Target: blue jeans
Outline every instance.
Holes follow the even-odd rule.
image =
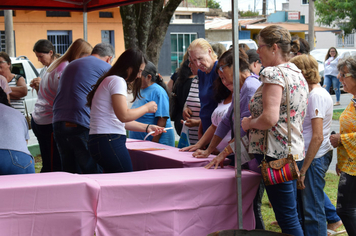
[[[89,136],[89,140],[88,144],[90,153],[94,159],[103,169],[104,174],[105,173],[131,172],[133,169],[130,156],[128,151],[126,147],[126,136],[117,134],[94,134]]]
[[[325,182],[324,178],[329,165],[328,166],[328,161],[332,155],[332,151],[329,151],[323,156],[319,158],[315,158],[312,162],[307,171],[304,182],[305,187],[306,188],[300,191],[301,195],[303,209],[304,223],[304,232],[306,236],[323,236],[327,235],[327,227],[325,209],[325,195],[324,190]]]
[[[352,176],[346,173],[341,172],[338,188],[337,207],[337,212],[341,219],[349,236],[356,236],[356,176]]]
[[[32,130],[37,138],[39,145],[41,153],[42,162],[42,166],[41,173],[45,172],[58,171],[62,171],[61,159],[60,158],[56,142],[54,141],[53,132],[53,128],[52,124],[44,125],[38,125],[32,118],[31,121]]]
[[[0,175],[22,174],[26,174],[35,173],[34,160],[32,156],[22,152],[6,149],[0,149]]]
[[[62,162],[63,171],[74,173],[80,173],[86,174],[97,173],[101,173],[100,168],[90,155],[87,144],[89,135],[89,129],[85,127],[73,123],[67,122],[57,122],[53,124],[54,136]]]
[[[297,189],[296,180],[292,180],[294,181],[290,181],[275,185],[265,186],[268,197],[272,205],[275,215],[277,221],[282,230],[283,233],[290,234],[296,236],[303,236],[303,232],[301,224],[299,221],[297,209]],[[255,154],[256,159],[260,163],[263,158],[263,155]],[[276,159],[266,156],[268,162]]]
[[[329,92],[330,90],[331,84],[333,85],[333,89],[335,93],[336,97],[336,101],[339,102],[340,100],[340,93],[341,95],[340,87],[340,83],[339,78],[338,80],[336,76],[329,75],[325,75],[324,79],[324,83],[323,87]]]

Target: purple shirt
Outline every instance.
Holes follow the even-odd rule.
[[[257,75],[251,74],[245,81],[241,89],[240,90],[240,123],[241,125],[241,120],[245,117],[249,117],[251,114],[248,107],[250,99],[254,94],[258,87],[260,87],[261,83],[258,79],[259,78]],[[230,126],[230,118],[232,114],[232,116],[233,123],[235,124],[234,119],[234,115],[231,113],[233,112],[234,104],[234,97],[230,106],[228,110],[217,127],[215,134],[221,138],[224,138],[226,135],[233,127]],[[240,132],[241,137],[242,137],[246,134],[241,127]]]

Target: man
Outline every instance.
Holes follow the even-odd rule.
[[[72,173],[80,173],[87,174],[100,172],[99,167],[89,153],[87,144],[89,135],[89,120],[90,108],[86,106],[87,100],[87,94],[92,90],[91,86],[95,84],[99,78],[107,72],[111,68],[110,64],[114,56],[114,49],[110,44],[100,43],[95,46],[90,56],[78,59],[70,63],[65,69],[61,76],[57,93],[53,106],[53,122],[54,138],[56,140],[64,171]]]

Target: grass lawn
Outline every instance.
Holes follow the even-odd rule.
[[[271,226],[271,222],[275,221],[275,218],[273,210],[269,205],[268,197],[267,196],[266,192],[265,192],[263,197],[262,204],[262,213],[266,229],[272,231],[277,232],[281,232],[280,226],[272,225]],[[331,173],[327,173],[326,176],[326,185],[324,189],[326,193],[329,197],[331,201],[335,206],[336,204],[337,194],[337,190],[339,178],[337,175]],[[36,156],[35,159],[35,167],[36,173],[39,173],[42,167],[42,163],[41,156]],[[339,231],[344,229],[343,225],[342,227],[341,227],[337,230]],[[345,234],[342,235],[346,235],[346,232]]]

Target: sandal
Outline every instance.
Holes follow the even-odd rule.
[[[341,234],[346,233],[346,230],[336,231],[332,231],[334,230],[327,229],[327,234],[328,236],[337,235]]]

